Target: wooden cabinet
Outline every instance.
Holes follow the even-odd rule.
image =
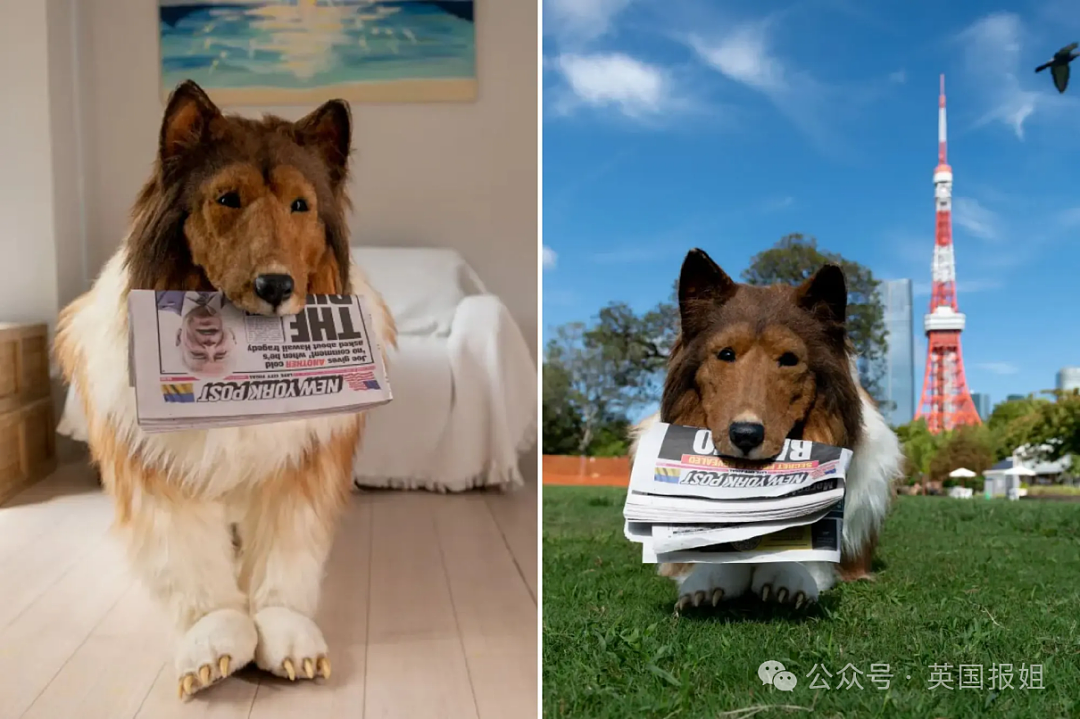
[[[28,325],[0,323],[0,504],[30,484],[42,478],[54,469],[56,456],[55,425],[49,374],[49,352],[47,327],[43,324]]]

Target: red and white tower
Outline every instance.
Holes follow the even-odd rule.
[[[932,294],[928,313],[924,318],[924,327],[928,340],[928,349],[924,383],[916,417],[926,419],[930,431],[935,434],[966,424],[980,424],[980,419],[967,386],[963,366],[960,336],[965,324],[965,315],[958,311],[955,283],[955,265],[951,226],[952,169],[947,163],[946,146],[946,115],[944,78],[942,74],[939,101],[939,161],[933,176],[936,204],[936,222],[935,243],[932,267]]]

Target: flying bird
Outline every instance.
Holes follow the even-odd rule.
[[[1039,66],[1035,69],[1036,74],[1050,67],[1055,87],[1060,93],[1064,93],[1068,84],[1070,73],[1070,62],[1080,56],[1077,50],[1080,44],[1075,42],[1058,51],[1049,62]]]

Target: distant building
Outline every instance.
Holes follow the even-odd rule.
[[[883,398],[888,404],[882,408],[887,421],[894,426],[906,424],[913,419],[915,412],[915,368],[913,322],[912,280],[908,279],[882,281],[881,292],[884,308],[884,318],[887,334],[886,370],[883,380]]]
[[[1068,391],[1080,389],[1080,367],[1064,367],[1057,374],[1056,389],[1061,390]]]
[[[984,422],[987,421],[991,413],[991,409],[990,396],[985,393],[973,393],[972,398],[979,416]]]
[[[1007,395],[1006,401],[1014,401],[1023,400],[1027,399],[1027,395],[1013,394]]]

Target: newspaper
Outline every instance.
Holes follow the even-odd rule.
[[[644,562],[699,562],[720,563],[794,561],[840,561],[845,477],[853,455],[848,449],[800,440],[786,440],[780,453],[767,463],[751,463],[720,457],[714,447],[709,430],[659,423],[648,430],[639,441],[624,509],[626,538],[642,545]]]
[[[133,290],[129,295],[130,380],[136,391],[138,424],[146,431],[154,432],[267,423],[321,415],[359,412],[389,402],[392,396],[370,314],[359,295],[308,295],[305,309],[297,315],[271,316],[249,314],[227,301],[220,292]]]

